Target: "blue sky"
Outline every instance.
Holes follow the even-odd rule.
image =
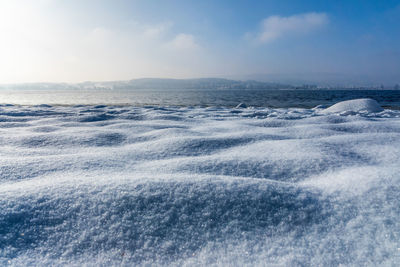
[[[205,1],[95,0],[21,0],[17,1],[0,0],[0,33],[2,37],[0,45],[0,83],[29,82],[77,82],[89,80],[121,80],[143,77],[162,77],[181,78],[204,77],[223,77],[241,79],[278,80],[307,80],[355,83],[361,82],[391,84],[400,82],[400,1],[218,1]]]

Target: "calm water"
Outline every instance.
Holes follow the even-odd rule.
[[[45,91],[15,90],[13,91],[0,91],[0,104],[7,104],[36,105],[42,104],[59,105],[81,105],[104,104],[118,105],[125,104],[137,106],[153,105],[186,106],[218,106],[233,107],[242,102],[249,106],[260,107],[286,108],[291,107],[311,108],[320,105],[330,105],[340,101],[361,98],[371,98],[376,100],[384,107],[396,109],[400,109],[400,91],[392,90],[230,90],[196,91],[192,90],[188,91],[130,91],[122,90],[118,91],[108,90],[66,91]]]

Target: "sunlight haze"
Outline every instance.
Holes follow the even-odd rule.
[[[317,1],[297,1],[293,2],[271,1],[261,3],[257,1],[103,1],[22,0],[18,1],[0,0],[0,31],[2,36],[0,44],[0,83],[43,82],[69,82],[123,80],[144,77],[158,77],[181,78],[214,77],[266,80],[281,75],[290,78],[300,75],[304,78],[318,76],[320,80],[333,79],[363,79],[383,83],[398,82],[400,63],[400,49],[398,45],[400,33],[400,5],[395,1],[336,1],[322,5]]]

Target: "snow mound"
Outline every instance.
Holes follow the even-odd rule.
[[[366,111],[369,112],[379,112],[383,111],[383,109],[378,103],[378,102],[372,99],[367,98],[365,99],[357,99],[339,102],[324,110],[323,113],[328,113],[347,112],[347,111],[354,112]]]

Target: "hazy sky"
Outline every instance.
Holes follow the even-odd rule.
[[[129,1],[117,0],[0,0],[0,83],[29,82],[67,82],[121,80],[143,77],[171,77],[178,78],[201,77],[222,77],[237,78],[262,77],[269,74],[323,76],[347,75],[346,77],[367,77],[382,82],[392,82],[400,78],[400,1],[380,0],[293,1],[273,0],[266,1],[168,0],[133,0]]]

